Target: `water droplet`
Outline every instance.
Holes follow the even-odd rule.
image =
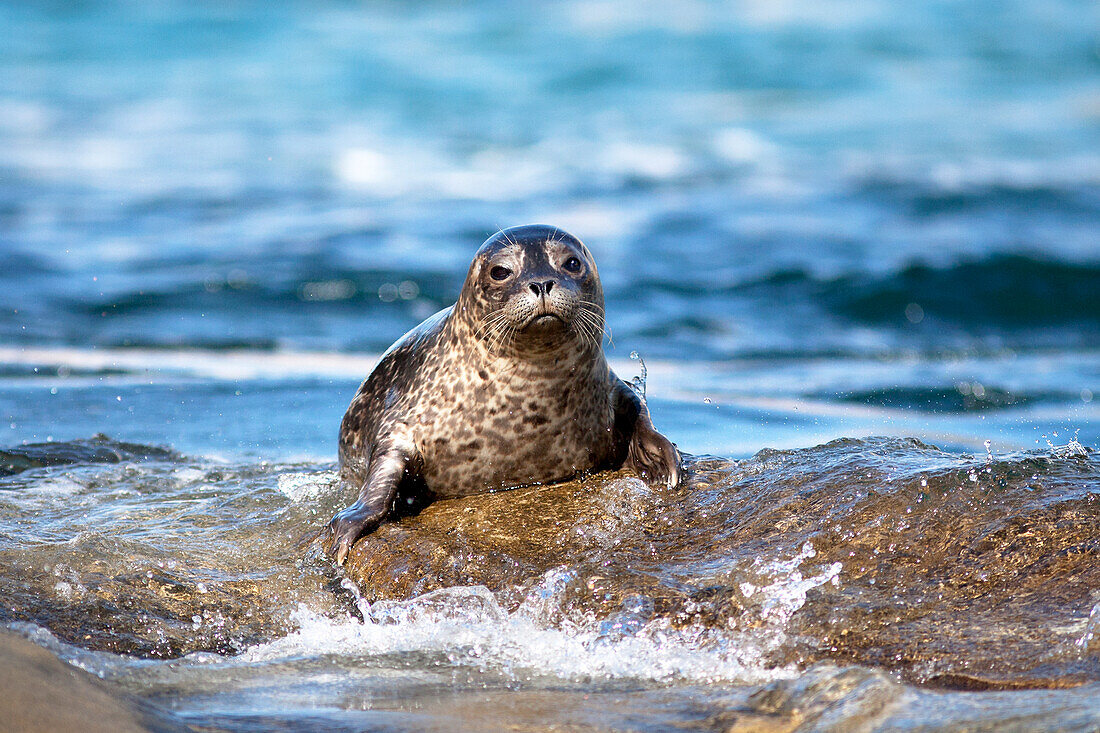
[[[1082,656],[1089,652],[1098,636],[1098,632],[1100,632],[1100,603],[1096,603],[1092,608],[1085,625],[1084,631],[1081,637],[1077,639],[1075,643],[1079,650]]]
[[[640,368],[640,375],[631,379],[630,384],[635,391],[642,399],[644,404],[646,396],[646,383],[647,371],[644,360],[637,351],[631,351],[630,358],[639,362]]]
[[[398,286],[392,283],[383,283],[378,290],[378,297],[384,302],[392,302],[398,299],[399,295],[399,291]]]

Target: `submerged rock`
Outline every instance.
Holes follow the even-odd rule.
[[[797,677],[773,681],[709,719],[711,729],[732,733],[791,733],[817,731],[906,731],[919,730],[923,733],[956,733],[960,731],[1046,731],[1050,733],[1073,733],[1096,730],[1100,717],[1095,701],[1100,685],[1022,696],[1018,693],[947,694],[940,690],[921,689],[900,683],[889,674],[860,667],[839,667],[827,661],[813,666]]]
[[[916,695],[884,673],[857,667],[840,668],[824,663],[811,668],[798,678],[773,682],[751,695],[740,709],[719,714],[711,719],[714,728],[730,733],[791,733],[795,731],[860,730],[873,730],[887,727],[893,715],[906,707]]]
[[[202,650],[232,654],[295,629],[292,616],[299,603],[338,614],[345,599],[332,592],[333,574],[328,567],[304,562],[296,540],[304,528],[316,525],[314,493],[323,493],[333,482],[328,471],[287,474],[285,467],[201,463],[155,447],[126,444],[98,437],[91,440],[29,446],[9,451],[4,456],[33,453],[36,466],[0,479],[0,622],[30,622],[47,628],[60,639],[90,649],[165,658]]]
[[[1100,461],[1080,446],[1050,453],[977,458],[949,454],[911,439],[845,440],[799,451],[764,451],[744,462],[707,458],[689,460],[689,478],[674,490],[652,489],[624,474],[604,474],[584,480],[435,502],[419,513],[385,525],[355,544],[345,570],[368,601],[408,599],[438,588],[479,584],[495,592],[509,611],[539,603],[545,624],[597,625],[611,635],[661,634],[671,629],[689,630],[703,644],[753,644],[770,663],[807,665],[824,659],[901,671],[908,679],[933,685],[979,689],[1074,685],[1100,679],[1100,644],[1084,639],[1100,586]]]

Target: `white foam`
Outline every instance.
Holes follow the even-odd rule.
[[[661,180],[673,178],[685,172],[688,166],[688,159],[681,151],[674,147],[666,145],[633,143],[622,141],[611,143],[602,149],[598,162],[604,169],[614,173],[636,175],[646,178]]]
[[[729,162],[740,164],[758,163],[768,156],[774,156],[776,152],[774,146],[752,131],[744,128],[727,128],[717,132],[714,137],[713,147],[717,153]]]
[[[690,626],[675,629],[667,618],[648,619],[644,611],[648,599],[639,597],[624,604],[624,612],[605,620],[563,613],[562,605],[574,572],[564,567],[547,572],[515,610],[510,612],[483,586],[454,587],[438,590],[408,601],[357,602],[365,621],[349,617],[333,619],[300,604],[293,616],[299,630],[280,639],[251,648],[244,654],[248,662],[268,662],[306,655],[375,656],[416,652],[441,656],[451,664],[501,672],[523,680],[535,675],[550,675],[568,679],[630,679],[660,681],[757,683],[796,674],[793,667],[769,668],[765,661],[768,654],[787,641],[786,625],[814,587],[839,580],[840,564],[835,562],[814,575],[804,575],[798,567],[816,554],[808,542],[792,558],[754,563],[753,574],[764,581],[744,590],[746,596],[760,600],[747,631]]]
[[[329,491],[337,480],[337,473],[333,471],[323,471],[320,472],[284,473],[279,475],[277,481],[277,489],[295,503],[316,499]]]
[[[523,606],[510,615],[484,586],[446,588],[407,602],[376,604],[367,607],[367,621],[328,618],[300,605],[293,617],[300,629],[279,640],[254,647],[245,653],[248,662],[268,662],[306,655],[329,654],[376,656],[406,652],[435,653],[453,664],[502,671],[519,679],[548,674],[568,679],[619,679],[759,682],[793,674],[791,669],[771,670],[764,667],[758,652],[732,642],[718,646],[692,643],[690,636],[671,629],[609,641],[600,637],[597,627],[550,629],[535,623]]]
[[[375,355],[282,351],[270,352],[246,350],[218,351],[195,349],[172,351],[149,349],[101,349],[0,347],[0,363],[61,366],[86,370],[122,370],[136,372],[169,372],[231,380],[307,376],[341,378],[361,378],[370,372],[377,360]]]
[[[334,166],[334,171],[338,178],[348,184],[360,188],[380,192],[387,190],[392,195],[395,182],[395,174],[388,156],[377,150],[366,148],[351,148],[338,154]]]
[[[172,472],[172,478],[176,485],[182,487],[202,482],[206,476],[206,472],[194,467],[183,467]]]
[[[367,147],[357,135],[344,141],[349,145],[333,152],[332,172],[338,182],[349,188],[385,198],[392,198],[411,195],[469,200],[502,201],[519,199],[554,190],[563,184],[556,159],[538,148],[487,148],[466,156],[399,140],[376,141]]]
[[[340,353],[282,350],[278,351],[181,349],[177,350],[145,349],[86,349],[62,347],[20,347],[0,346],[0,364],[63,367],[73,370],[119,370],[141,374],[142,383],[148,383],[150,376],[160,373],[185,375],[230,380],[273,378],[320,377],[362,380],[374,367],[380,356],[373,354]],[[657,375],[664,384],[672,384],[674,375],[681,374],[685,365],[646,359],[646,365],[651,378]],[[637,362],[613,358],[608,361],[621,374],[632,374]],[[48,376],[39,380],[71,382],[81,378]],[[117,380],[127,378],[111,375],[92,379]],[[20,383],[31,381],[20,377]]]
[[[742,593],[748,598],[759,595],[763,596],[761,607],[761,617],[778,627],[784,627],[795,612],[805,604],[809,591],[827,583],[838,584],[842,563],[834,562],[815,575],[805,577],[799,568],[803,562],[816,556],[816,552],[810,542],[805,542],[797,556],[787,560],[764,561],[757,559],[754,563],[754,570],[773,580],[765,586],[758,587],[748,583],[741,583]]]
[[[33,481],[19,492],[24,495],[35,494],[44,497],[67,497],[85,490],[85,486],[67,475],[53,475],[46,478]]]

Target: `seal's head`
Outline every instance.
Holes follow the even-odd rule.
[[[601,344],[604,322],[604,300],[597,270],[590,252],[578,239],[560,229],[543,225],[527,225],[502,230],[487,240],[478,251],[471,266],[456,309],[491,353],[505,355],[513,352],[536,353],[565,349],[598,350]]]

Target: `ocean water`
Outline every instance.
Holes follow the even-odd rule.
[[[1100,724],[1100,549],[1100,188],[1100,16],[1091,2],[618,2],[474,2],[459,3],[2,3],[0,18],[0,622],[189,723],[220,729],[669,729],[1095,730]],[[475,248],[498,228],[532,221],[560,225],[592,249],[607,293],[608,359],[623,378],[644,372],[656,426],[691,456],[692,478],[676,493],[647,493],[623,476],[455,506],[476,516],[505,500],[555,518],[562,549],[535,558],[522,546],[455,545],[440,531],[448,506],[384,527],[364,547],[410,553],[366,579],[345,577],[297,541],[351,499],[334,477],[337,425],[358,384],[392,340],[455,298]]]

